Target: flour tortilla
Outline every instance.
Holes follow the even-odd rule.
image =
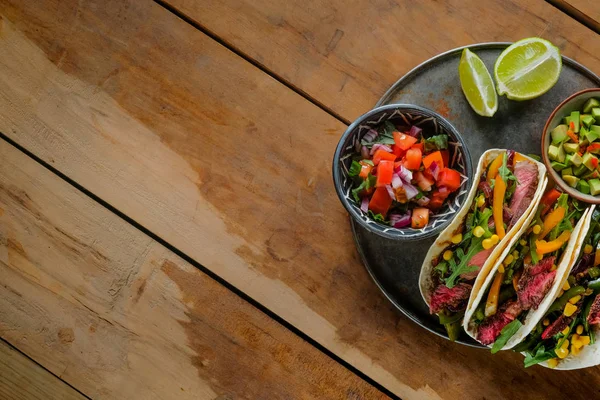
[[[451,243],[450,239],[455,233],[462,232],[466,217],[474,200],[481,179],[486,179],[485,174],[490,163],[506,149],[490,149],[481,156],[473,179],[476,179],[464,204],[455,217],[453,222],[445,229],[440,234],[428,251],[421,269],[419,280],[420,292],[425,302],[429,307],[431,296],[435,288],[432,277],[433,261],[441,255],[442,251]],[[538,168],[538,187],[529,206],[515,225],[507,232],[505,236],[496,246],[482,267],[477,277],[466,310],[470,309],[474,300],[473,293],[476,293],[494,265],[496,260],[515,235],[522,227],[529,214],[536,208],[547,183],[545,166],[531,158],[522,155],[526,160],[521,162],[530,162]]]
[[[591,213],[587,208],[582,216],[576,225],[564,251],[557,265],[557,272],[551,288],[536,310],[529,310],[522,327],[511,338],[501,350],[510,349],[523,341],[534,328],[554,301],[568,276],[569,272],[578,257],[582,243],[589,227],[589,217],[591,217]],[[476,339],[477,331],[475,324],[470,323],[472,317],[476,309],[480,303],[486,301],[484,297],[487,289],[491,284],[497,271],[503,260],[507,257],[513,246],[521,237],[526,231],[529,225],[535,216],[537,207],[528,216],[526,222],[504,250],[495,262],[489,274],[485,279],[477,293],[473,290],[472,295],[475,299],[472,307],[467,309],[463,323],[463,327],[469,336]]]

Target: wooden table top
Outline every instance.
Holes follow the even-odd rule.
[[[397,312],[370,280],[354,248],[347,215],[336,197],[330,174],[332,151],[348,123],[371,108],[388,87],[411,68],[442,51],[472,43],[541,36],[554,42],[566,54],[600,74],[600,37],[572,17],[544,1],[470,0],[372,0],[367,2],[232,0],[213,1],[187,0],[1,0],[0,7],[0,339],[0,397],[13,398],[367,399],[378,398],[575,398],[598,394],[600,368],[565,373],[537,367],[522,369],[522,356],[505,351],[498,355],[448,342],[422,329]]]

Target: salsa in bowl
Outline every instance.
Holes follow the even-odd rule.
[[[389,238],[420,239],[433,236],[446,227],[466,199],[471,183],[472,165],[469,153],[460,135],[450,123],[433,111],[414,105],[397,104],[379,107],[358,118],[345,132],[337,147],[333,164],[334,181],[339,198],[352,217],[368,230]]]

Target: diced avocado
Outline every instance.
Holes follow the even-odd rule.
[[[588,181],[590,189],[590,194],[594,196],[600,194],[600,180],[598,179],[592,179]]]
[[[590,194],[590,187],[588,182],[584,180],[580,180],[577,184],[577,190],[585,194]]]
[[[583,111],[584,113],[588,113],[592,111],[593,108],[600,107],[600,101],[597,101],[599,100],[595,98],[591,98],[587,100],[583,107]]]
[[[554,145],[550,145],[548,151],[548,156],[550,160],[555,161],[558,159],[559,149],[559,147]]]
[[[559,144],[561,145],[558,145],[558,154],[556,160],[558,162],[567,164],[566,159],[566,155],[563,144]]]
[[[570,116],[570,123],[573,123],[573,132],[577,133],[579,132],[580,122],[580,112],[576,111],[573,111]]]
[[[582,161],[583,159],[583,164],[591,171],[595,170],[598,165],[598,159],[593,155],[587,152],[583,155]]]
[[[589,127],[589,131],[586,135],[586,139],[590,142],[592,142],[599,139],[600,137],[600,126],[596,125],[592,125]]]
[[[587,127],[585,126],[581,126],[580,129],[579,138],[580,136],[580,145],[582,141],[582,140],[587,141],[587,136],[589,133],[589,131]]]
[[[570,121],[570,116],[565,116],[562,121],[564,125],[565,124],[568,128]]]
[[[600,107],[596,107],[598,108],[593,108],[591,114],[592,116],[595,120],[600,122]]]
[[[566,168],[566,165],[555,161],[551,161],[551,165],[554,170],[559,172]]]
[[[600,178],[600,174],[596,169],[588,174],[583,176],[583,179],[589,180],[590,179],[596,179]]]
[[[563,177],[567,175],[573,175],[573,172],[571,167],[570,167],[563,169],[561,172],[561,176],[563,176]]]
[[[573,172],[575,176],[581,177],[582,175],[587,173],[589,172],[587,168],[584,164],[581,164],[581,165],[575,168],[573,168]]]
[[[576,153],[579,149],[579,144],[575,143],[566,143],[562,145],[566,153]]]
[[[589,126],[596,122],[595,118],[591,115],[587,114],[583,114],[580,118],[581,125],[590,127]],[[584,128],[582,127],[581,127],[580,130]]]
[[[552,139],[552,143],[554,144],[558,144],[568,139],[567,131],[568,129],[567,125],[561,124],[554,128],[551,133]]]
[[[576,187],[577,184],[579,180],[580,179],[575,176],[569,175],[563,175],[562,177],[565,182],[570,186],[572,187]]]
[[[573,166],[578,167],[581,165],[582,165],[582,157],[577,153],[575,153],[570,155],[571,156],[569,161]],[[568,166],[568,163],[567,164]]]

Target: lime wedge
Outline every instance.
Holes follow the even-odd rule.
[[[459,65],[459,73],[462,90],[467,100],[474,111],[479,115],[490,117],[494,115],[498,107],[498,100],[493,81],[491,76],[483,62],[480,58],[468,49],[464,48]]]
[[[503,51],[495,63],[494,73],[497,84],[497,90],[500,95],[506,94],[507,98],[513,100],[527,100],[535,98],[543,94],[553,87],[558,80],[562,66],[562,59],[558,48],[548,41],[543,39],[534,37],[521,40],[513,44]]]

